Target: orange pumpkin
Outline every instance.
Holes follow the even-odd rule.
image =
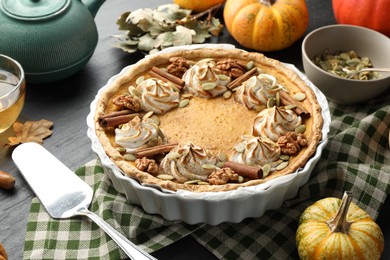
[[[174,0],[174,3],[178,4],[181,8],[192,10],[196,12],[199,12],[204,11],[218,4],[225,2],[225,0]]]
[[[294,43],[303,35],[307,28],[309,19],[308,9],[304,0],[275,0],[271,2],[271,0],[227,0],[224,9],[224,18],[225,24],[229,32],[242,46],[259,51],[272,51],[285,49]]]
[[[333,11],[337,22],[343,24],[349,24],[361,26],[369,28],[380,32],[390,37],[390,24],[388,19],[390,12],[390,4],[388,0],[333,0],[332,3]]]

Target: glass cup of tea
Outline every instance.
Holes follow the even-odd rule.
[[[0,133],[5,131],[15,122],[19,115],[23,107],[25,99],[26,86],[25,79],[24,71],[21,65],[15,60],[5,55],[0,54]]]

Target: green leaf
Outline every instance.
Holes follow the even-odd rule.
[[[144,33],[137,25],[127,22],[127,20],[130,14],[130,12],[126,12],[119,17],[116,23],[118,25],[118,29],[124,31],[129,31],[129,34],[136,36],[140,35]]]
[[[119,42],[115,44],[114,43],[114,47],[121,49],[126,52],[131,53],[133,53],[137,51],[138,49],[137,47],[133,47],[128,45],[123,44]]]
[[[149,29],[149,33],[153,36],[156,37],[160,34],[164,32],[174,30],[170,28],[167,28],[167,26],[163,24],[162,24],[155,23],[151,25]]]
[[[220,20],[214,17],[212,17],[211,22],[209,29],[209,32],[214,36],[218,36],[221,32],[223,28],[223,26],[220,22]]]
[[[191,14],[191,10],[185,9],[180,8],[178,5],[174,4],[168,4],[164,5],[158,6],[154,13],[154,16],[155,20],[162,22],[169,23],[175,23],[176,20],[179,20],[190,15]]]
[[[176,27],[176,31],[174,32],[173,33],[173,45],[175,46],[188,45],[192,43],[192,36],[196,34],[196,32],[195,31],[179,25],[179,26]]]
[[[153,37],[149,34],[145,34],[139,38],[138,49],[144,51],[149,51],[153,49],[154,47],[154,42],[155,42]]]
[[[157,36],[156,40],[155,38],[154,47],[156,48],[172,46],[173,44],[173,39],[174,37],[173,32],[166,32]]]
[[[153,10],[148,8],[144,8],[146,9],[139,9],[131,13],[126,21],[131,22],[131,23],[136,25],[145,32],[148,32],[151,25],[152,27],[153,23]]]

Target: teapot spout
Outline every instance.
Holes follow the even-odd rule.
[[[98,11],[101,6],[105,1],[106,0],[82,0],[81,2],[88,8],[93,17],[95,17]]]

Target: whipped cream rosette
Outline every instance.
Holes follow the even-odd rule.
[[[141,106],[144,111],[152,111],[157,114],[162,114],[178,106],[180,101],[180,94],[174,90],[174,88],[168,83],[164,81],[153,78],[150,78],[143,81],[138,85],[136,89],[141,92]]]
[[[277,143],[267,138],[258,137],[252,136],[243,136],[243,142],[239,143],[236,147],[231,160],[238,163],[250,165],[257,165],[262,166],[266,164],[270,164],[273,165],[278,162],[281,154],[281,150]]]
[[[189,143],[181,146],[177,146],[166,155],[160,164],[161,168],[165,174],[171,175],[179,182],[183,183],[187,181],[193,180],[197,180],[206,181],[208,177],[214,169],[210,169],[207,167],[203,167],[206,165],[215,165],[217,161],[214,157],[210,156],[204,149],[191,143]]]
[[[156,124],[149,120],[145,121],[141,121],[139,117],[135,117],[134,119],[123,125],[119,128],[115,128],[115,142],[119,145],[126,149],[126,152],[132,153],[137,149],[150,146],[150,144],[157,145],[162,144],[166,138],[163,133]]]
[[[203,60],[198,62],[186,71],[182,78],[185,82],[185,86],[186,90],[192,94],[200,97],[205,98],[215,97],[220,95],[227,91],[227,85],[231,82],[231,78],[227,76],[222,74],[216,66],[215,62],[211,60]]]
[[[253,76],[246,81],[237,88],[234,96],[234,100],[244,105],[247,109],[252,110],[250,109],[255,109],[262,106],[266,107],[269,99],[276,96],[276,94],[282,87],[278,85],[275,77],[271,75],[265,74],[261,74],[257,76]]]
[[[265,109],[258,113],[258,114],[254,119],[254,125],[251,133],[255,136],[267,137],[268,138],[275,142],[277,141],[279,137],[284,135],[288,132],[294,132],[296,128],[302,124],[302,118],[299,116],[292,110],[281,107],[274,106],[270,108]]]

